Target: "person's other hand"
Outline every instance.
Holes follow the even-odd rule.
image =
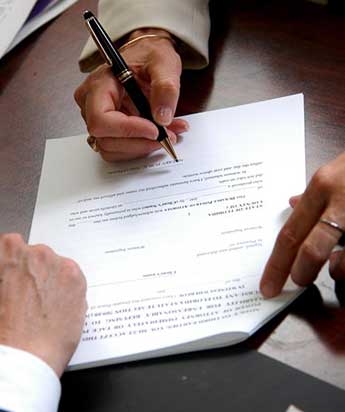
[[[86,298],[86,281],[78,265],[72,260],[58,256],[49,247],[42,245],[28,246],[19,234],[5,234],[0,237],[0,343],[9,346],[32,353],[47,363],[60,377],[63,372],[75,350],[80,339],[87,307]]]
[[[333,161],[322,167],[315,173],[304,193],[299,196],[295,196],[290,199],[290,204],[294,209],[291,215],[279,233],[271,255],[266,265],[260,285],[261,292],[266,297],[278,296],[289,274],[295,283],[301,286],[306,286],[314,281],[323,265],[330,259],[329,271],[334,280],[345,279],[345,251],[332,252],[342,235],[341,231],[327,224],[320,222],[321,218],[338,224],[341,228],[345,228],[345,152]]]
[[[89,134],[97,138],[97,145],[104,160],[109,161],[127,160],[146,156],[150,153],[162,147],[156,140],[158,136],[158,129],[153,123],[140,117],[135,107],[122,86],[112,74],[108,65],[104,64],[91,73],[75,92],[75,99],[80,108],[88,129]],[[154,37],[142,39],[126,48],[122,53],[125,60],[135,75],[136,80],[149,101],[154,119],[158,123],[167,127],[169,136],[173,145],[176,141],[177,134],[185,132],[188,128],[187,122],[183,120],[174,118],[177,102],[179,97],[180,79],[182,69],[181,60],[171,41],[165,38]],[[143,34],[160,34],[169,35],[166,31],[156,29],[137,30],[130,35],[129,39],[135,38]]]

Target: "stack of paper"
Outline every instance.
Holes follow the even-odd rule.
[[[186,116],[190,124],[190,130],[176,149],[180,159],[177,164],[163,152],[136,161],[107,164],[88,147],[85,135],[47,141],[40,186],[31,230],[30,244],[46,243],[61,255],[76,259],[87,278],[89,308],[80,344],[70,364],[72,369],[173,354],[228,345],[244,340],[291,302],[301,291],[289,284],[277,298],[264,301],[258,290],[260,278],[277,234],[287,215],[289,197],[304,190],[305,174],[303,95],[298,95],[264,102]]]

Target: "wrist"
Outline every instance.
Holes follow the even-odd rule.
[[[163,29],[157,28],[140,28],[142,29],[137,29],[128,34],[126,41],[128,41],[143,35],[151,34],[159,36],[165,36],[169,37],[173,40],[174,40],[172,35],[167,31]]]
[[[48,343],[43,343],[41,339],[39,342],[29,338],[23,339],[22,337],[18,338],[13,338],[3,335],[0,340],[0,346],[2,345],[13,349],[27,353],[43,362],[51,368],[55,373],[60,378],[64,370],[67,365],[66,359],[65,352],[61,351],[56,345],[52,345]]]
[[[169,46],[173,48],[176,52],[176,41],[174,37],[167,31],[163,29],[155,28],[142,28],[140,29],[136,29],[117,41],[116,45],[119,49],[120,52],[122,52],[126,49],[137,45],[144,46],[160,46],[164,45],[164,47]]]
[[[47,364],[39,358],[26,351],[4,345],[0,345],[0,362],[1,366],[0,375],[1,407],[7,410],[15,411],[57,411],[61,390],[61,386],[60,381],[54,370]]]

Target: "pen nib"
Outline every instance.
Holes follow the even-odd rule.
[[[175,151],[169,139],[165,138],[167,139],[164,139],[159,142],[169,155],[177,162],[178,162],[178,159]]]

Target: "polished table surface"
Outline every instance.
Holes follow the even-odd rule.
[[[323,165],[345,149],[345,15],[321,6],[300,1],[217,1],[211,3],[212,31],[210,42],[211,65],[204,70],[184,73],[178,115],[238,105],[303,92],[305,97],[307,178]],[[158,360],[67,374],[63,381],[63,395],[61,410],[109,411],[114,410],[174,410],[223,408],[224,402],[236,410],[249,410],[245,398],[231,393],[230,386],[235,384],[225,372],[230,368],[240,385],[255,384],[241,375],[244,365],[266,368],[269,357],[258,355],[257,350],[345,390],[345,317],[343,285],[335,285],[325,274],[290,307],[290,308],[267,325],[247,342],[239,347],[168,358]],[[19,232],[28,237],[39,182],[45,139],[85,133],[85,126],[73,98],[73,91],[86,76],[79,72],[77,58],[87,38],[81,15],[85,7],[95,11],[95,0],[81,0],[62,15],[32,35],[0,61],[0,232]],[[279,410],[292,399],[288,391],[282,390],[287,396],[278,403],[267,401],[265,405],[259,402],[257,410]],[[286,374],[278,365],[276,371],[302,385],[292,369]],[[278,377],[262,376],[262,384],[270,387]],[[327,410],[338,410],[338,405],[329,400]],[[109,393],[117,402],[113,409],[109,404]],[[246,387],[248,399],[252,399],[256,394]],[[340,396],[341,391],[324,384],[327,388]],[[165,402],[157,400],[157,387]],[[318,404],[305,404],[318,411]],[[303,389],[299,398],[303,407]],[[256,370],[253,376],[260,377],[260,371]],[[322,384],[313,379],[313,386]],[[203,399],[202,393],[212,394]]]

